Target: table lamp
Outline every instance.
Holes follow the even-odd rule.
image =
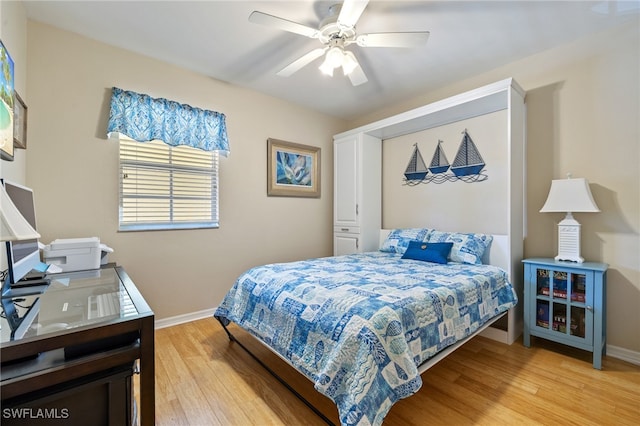
[[[11,241],[33,239],[40,238],[40,234],[32,227],[19,211],[6,192],[4,186],[0,185],[0,241]]]
[[[580,255],[580,224],[573,218],[572,213],[577,212],[601,212],[593,198],[590,190],[588,181],[583,178],[571,178],[571,174],[567,174],[567,179],[552,180],[552,182],[548,197],[540,212],[567,212],[565,217],[558,225],[558,254],[554,260],[569,261],[581,263],[585,261]]]

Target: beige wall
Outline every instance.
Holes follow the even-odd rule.
[[[30,21],[28,25],[29,140],[27,181],[36,193],[39,228],[45,242],[58,238],[97,236],[116,251],[109,258],[126,268],[159,319],[210,309],[216,307],[241,271],[259,264],[332,254],[332,135],[345,128],[345,122],[282,101],[240,88],[145,57],[42,24]],[[139,92],[221,112],[226,115],[231,151],[230,157],[220,159],[220,229],[118,233],[118,144],[105,139],[111,86]],[[266,141],[269,137],[321,147],[321,199],[266,197]]]
[[[640,27],[637,23],[575,42],[525,59],[393,106],[349,123],[352,128],[505,78],[514,77],[526,91],[527,119],[527,234],[525,240],[525,257],[553,257],[557,252],[556,224],[562,219],[562,214],[539,213],[547,195],[552,179],[563,178],[567,172],[589,179],[593,195],[602,212],[597,214],[578,213],[574,216],[582,225],[582,255],[588,260],[609,263],[607,291],[607,322],[608,344],[640,353],[640,196],[640,77]]]

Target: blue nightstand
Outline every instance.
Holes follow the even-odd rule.
[[[536,336],[592,352],[594,368],[601,369],[606,342],[606,278],[607,264],[591,262],[578,263],[558,261],[545,258],[533,258],[522,260],[525,265],[524,314],[524,345],[530,347],[531,341],[530,336]]]

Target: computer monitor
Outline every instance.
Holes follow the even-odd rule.
[[[40,265],[40,256],[38,240],[36,238],[27,240],[7,241],[6,246],[8,270],[7,275],[2,286],[2,297],[19,297],[23,295],[41,293],[46,287],[45,282],[33,282],[29,283],[29,289],[17,289],[19,281],[35,268]],[[6,180],[2,180],[2,184],[11,200],[22,215],[34,229],[37,229],[36,224],[36,218],[34,198],[32,189],[26,187]]]

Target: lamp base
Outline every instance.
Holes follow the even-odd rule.
[[[554,259],[557,261],[565,261],[570,262],[583,263],[585,259],[580,256],[575,257],[569,256],[565,256],[557,255]]]
[[[580,225],[573,217],[571,213],[567,213],[565,217],[558,225],[558,254],[555,258],[555,260],[562,261],[570,261],[579,263],[583,263],[585,259],[580,256]]]

